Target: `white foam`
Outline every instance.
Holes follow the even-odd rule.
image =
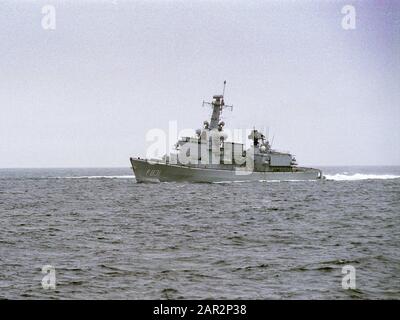
[[[323,175],[325,176],[327,180],[344,181],[367,180],[370,179],[372,180],[377,179],[395,179],[400,178],[400,176],[398,175],[384,174],[368,174],[356,173],[354,174],[339,174],[329,175],[327,174]]]
[[[357,173],[353,174],[343,173],[340,173],[331,175],[325,173],[324,176],[327,180],[342,181],[370,180],[380,179],[399,179],[400,175],[386,174],[367,174]],[[136,177],[133,175],[102,175],[96,176],[66,176],[50,177],[56,179],[133,179]],[[316,181],[314,180],[257,180],[260,182],[271,182],[294,181]],[[234,181],[225,181],[213,182],[216,183],[223,183],[221,184],[230,183],[238,183],[249,182],[252,180],[238,180]]]
[[[252,180],[228,180],[224,181],[216,181],[211,183],[218,184],[223,184],[238,183],[242,183],[249,182]]]
[[[136,177],[133,175],[122,175],[120,176],[67,176],[53,177],[56,179],[133,179]]]
[[[211,183],[220,184],[239,183],[245,183],[257,181],[260,182],[276,183],[285,182],[293,182],[316,181],[318,181],[314,179],[312,180],[291,180],[287,179],[281,180],[267,180],[261,179],[263,180],[233,180],[221,181],[213,182]]]

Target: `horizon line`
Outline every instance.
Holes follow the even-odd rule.
[[[0,167],[0,170],[7,169],[123,169],[121,168],[131,169],[131,166],[59,166],[37,167],[26,167],[22,166],[20,167]],[[349,164],[321,165],[309,164],[305,164],[297,167],[309,166],[307,167],[400,167],[400,164]]]

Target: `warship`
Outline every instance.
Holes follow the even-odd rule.
[[[244,144],[227,141],[227,136],[224,131],[225,124],[221,119],[221,114],[225,108],[234,108],[225,104],[224,99],[226,81],[225,80],[222,95],[214,95],[211,102],[203,102],[203,106],[207,105],[211,106],[212,112],[210,121],[204,121],[202,129],[197,129],[195,136],[183,137],[178,140],[173,151],[159,159],[142,159],[138,157],[131,157],[130,161],[137,182],[188,182],[211,183],[239,181],[273,181],[312,180],[324,179],[321,170],[313,168],[301,167],[297,165],[295,157],[290,152],[282,152],[272,149],[271,144],[262,133],[254,128],[247,137],[251,140],[251,146],[245,150]]]

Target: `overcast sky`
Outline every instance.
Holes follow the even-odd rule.
[[[227,128],[250,128],[254,126],[268,126],[275,148],[292,151],[301,165],[400,165],[400,4],[396,1],[200,1],[41,1],[1,0],[0,5],[0,167],[58,167],[129,166],[129,157],[146,155],[146,132],[153,128],[167,129],[169,120],[177,120],[179,129],[200,127],[211,112],[200,104],[222,90],[222,82],[227,79],[226,102],[234,105],[233,112],[227,111],[224,118]],[[42,7],[47,4],[54,5],[56,12],[56,30],[45,30],[42,26]],[[342,6],[352,4],[356,10],[356,30],[342,29]]]

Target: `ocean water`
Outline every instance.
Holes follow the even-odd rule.
[[[400,167],[322,167],[327,179],[323,181],[307,181],[255,182],[208,184],[170,183],[150,184],[137,184],[129,168],[112,169],[0,169],[0,298],[13,299],[186,299],[192,298],[251,299],[400,299]],[[55,267],[56,289],[42,288],[42,268],[45,264]],[[342,289],[342,268],[348,265],[354,267],[356,289]]]

